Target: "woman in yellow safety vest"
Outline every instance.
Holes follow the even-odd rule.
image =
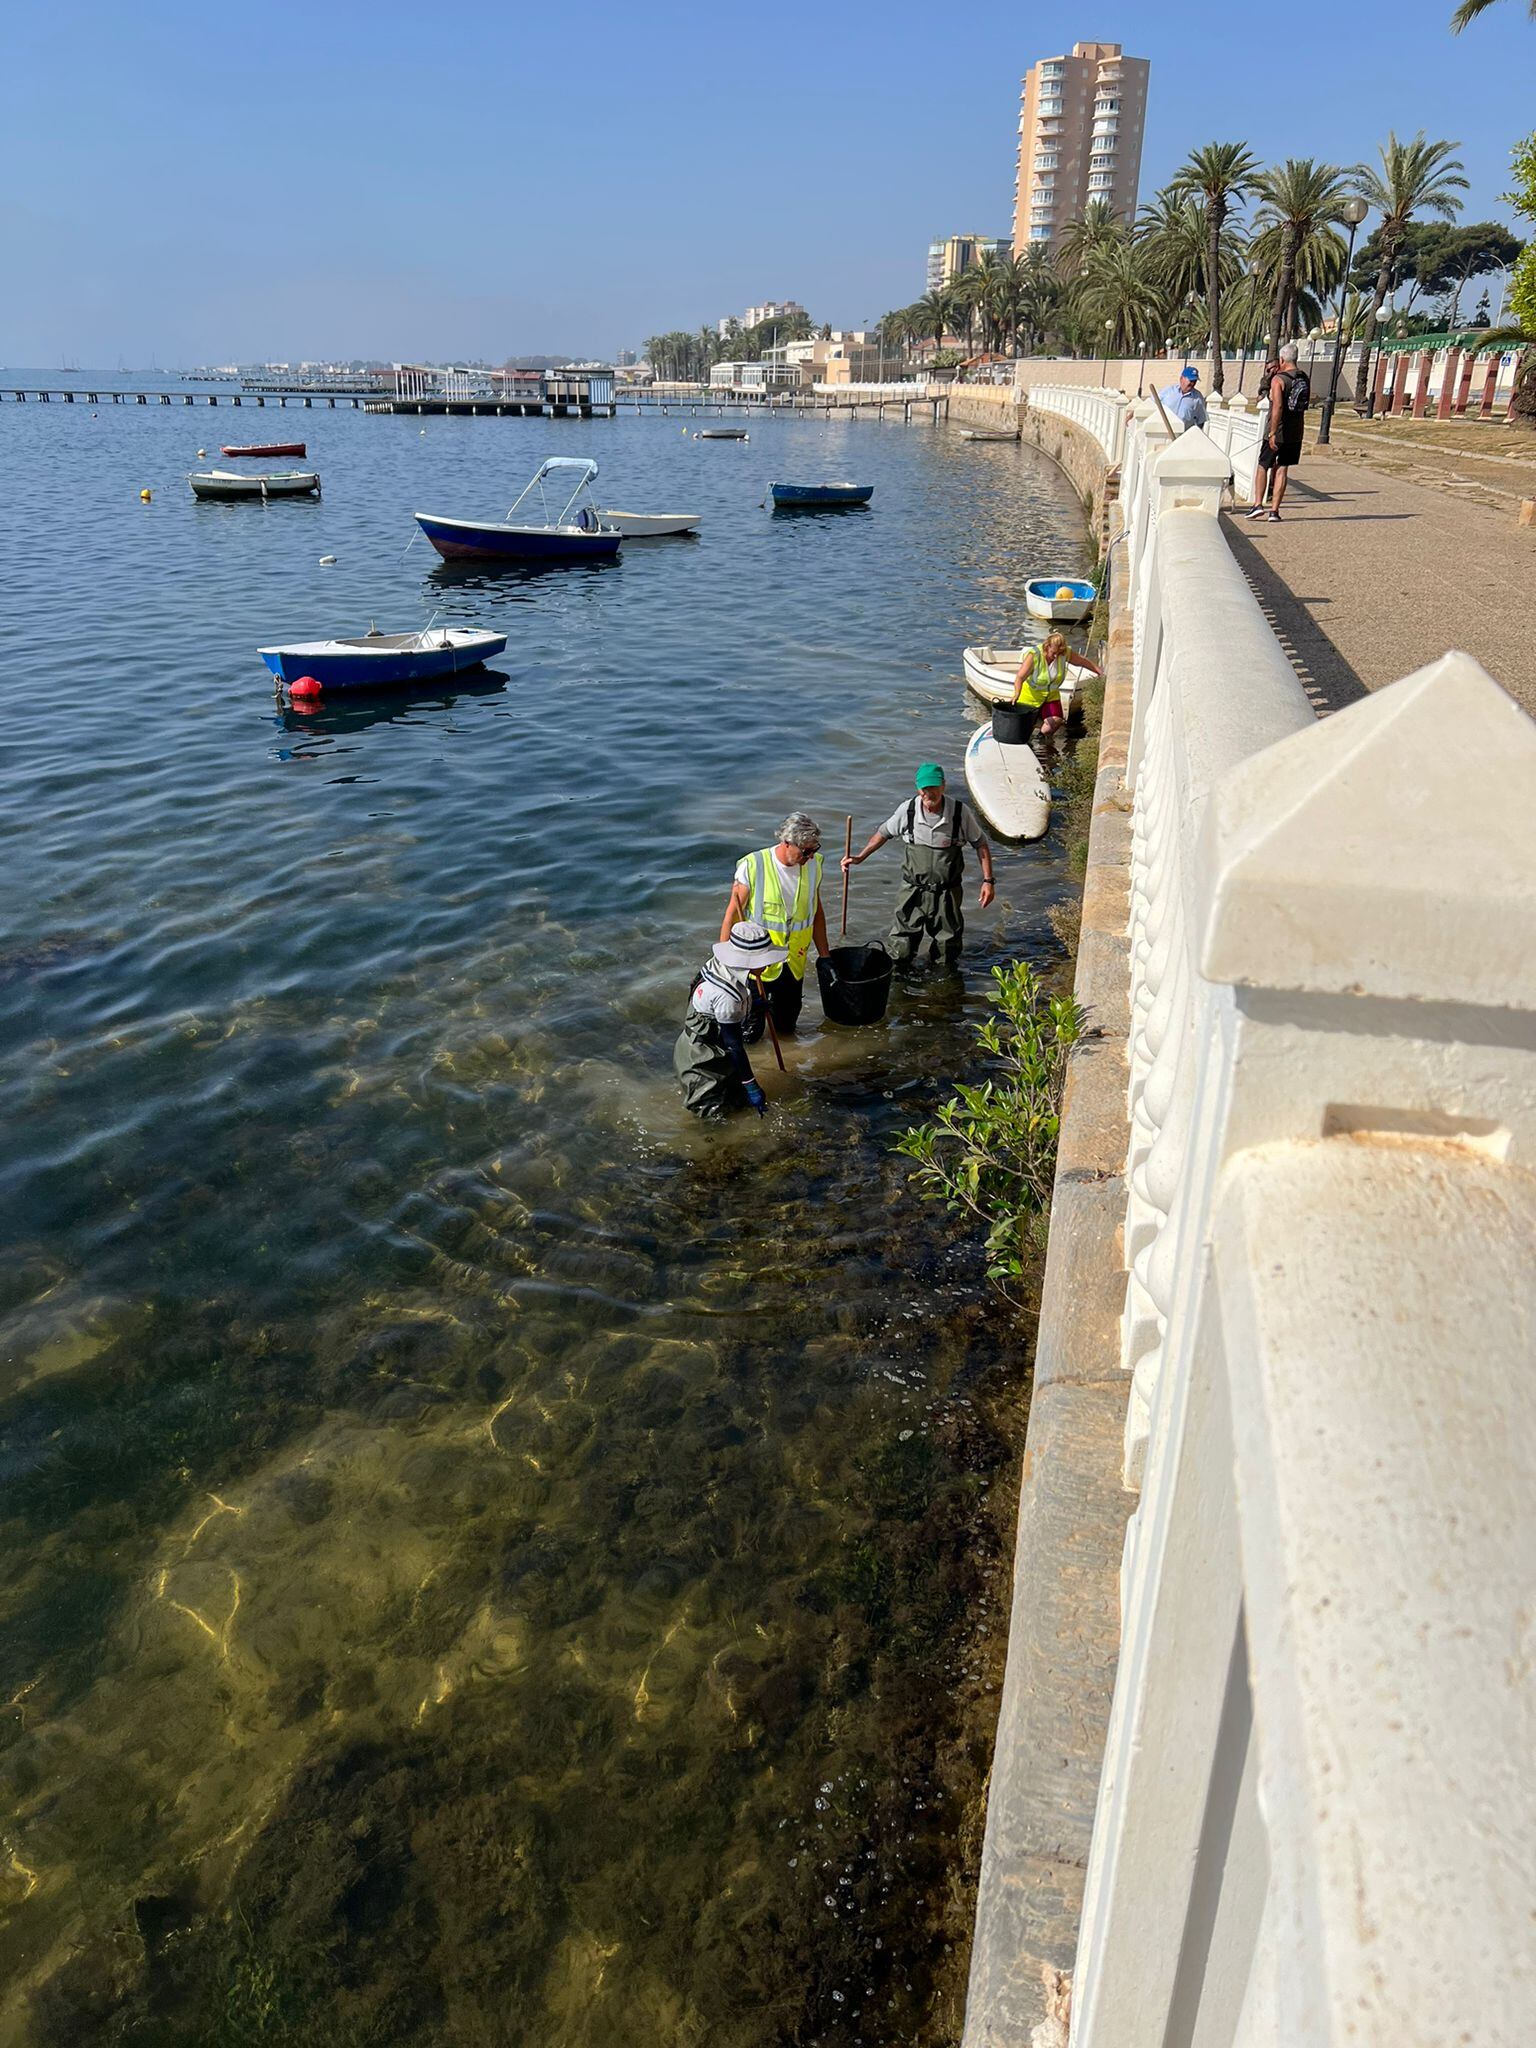
[[[1060,631],[1051,631],[1042,643],[1028,648],[1016,673],[1013,704],[1041,714],[1038,730],[1041,737],[1048,737],[1065,721],[1060,695],[1068,673],[1068,642]],[[1073,665],[1084,668],[1101,677],[1101,668],[1083,652],[1072,655]]]
[[[796,811],[787,818],[774,845],[743,856],[737,865],[730,897],[722,922],[721,939],[728,942],[733,925],[750,918],[766,926],[775,945],[787,948],[787,961],[766,969],[760,977],[769,1011],[779,1033],[793,1033],[802,1004],[806,964],[812,945],[819,955],[830,951],[821,896],[822,862],[819,827],[806,813]]]

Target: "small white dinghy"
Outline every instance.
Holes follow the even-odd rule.
[[[283,497],[320,497],[320,480],[317,473],[300,471],[251,473],[211,470],[189,475],[188,480],[195,497],[201,500],[269,499]]]
[[[1094,583],[1085,579],[1048,576],[1029,580],[1025,586],[1026,607],[1033,617],[1052,623],[1080,623],[1088,618],[1094,607],[1097,592]]]
[[[963,664],[967,686],[986,702],[1009,703],[1013,701],[1017,671],[1026,651],[1023,647],[1008,649],[982,645],[963,649]],[[1074,694],[1093,673],[1073,662],[1069,657],[1066,677],[1061,693],[1063,713],[1069,715]]]
[[[606,525],[617,528],[627,540],[691,534],[699,528],[702,514],[643,514],[608,508],[597,508],[597,518]]]
[[[1039,840],[1049,827],[1051,804],[1050,781],[1030,744],[1002,744],[994,738],[990,721],[974,729],[963,760],[965,776],[975,807],[982,818],[1000,837],[1025,841]]]
[[[1017,443],[1020,439],[1020,431],[1016,429],[965,428],[960,430],[960,439],[975,442]]]

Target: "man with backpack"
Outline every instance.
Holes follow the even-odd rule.
[[[1280,524],[1280,506],[1285,494],[1289,471],[1300,458],[1306,409],[1312,396],[1309,375],[1299,367],[1297,344],[1288,341],[1279,349],[1279,368],[1269,381],[1267,393],[1268,411],[1264,436],[1258,455],[1260,486],[1258,500],[1247,517]]]
[[[906,847],[901,878],[904,886],[887,946],[896,963],[910,963],[927,937],[942,964],[954,964],[963,944],[962,882],[965,844],[975,847],[982,873],[979,904],[986,909],[994,898],[992,852],[974,817],[960,800],[946,798],[944,773],[936,763],[924,762],[915,773],[916,796],[898,808],[871,837],[861,852],[843,858],[844,871],[861,863],[888,840],[897,839]]]

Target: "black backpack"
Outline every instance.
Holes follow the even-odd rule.
[[[1289,385],[1285,403],[1289,411],[1305,411],[1310,402],[1311,392],[1310,378],[1307,372],[1298,367],[1290,376]]]

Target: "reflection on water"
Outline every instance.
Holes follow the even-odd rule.
[[[5,1577],[0,1594],[0,2042],[599,2044],[946,2041],[955,2034],[1022,1407],[1017,1341],[982,1288],[974,1250],[914,1201],[889,1147],[964,1052],[989,961],[1044,937],[1061,867],[1051,847],[1003,857],[1000,911],[975,917],[965,978],[905,976],[886,1024],[864,1033],[808,1025],[763,1125],[687,1126],[668,1066],[684,990],[716,924],[734,860],[796,802],[866,827],[890,809],[919,757],[957,758],[969,725],[957,649],[1001,633],[992,579],[1083,556],[1066,485],[1021,453],[980,464],[933,432],[770,422],[729,462],[646,421],[564,423],[623,503],[698,503],[699,542],[553,578],[445,577],[403,553],[412,503],[494,497],[501,469],[537,461],[549,423],[451,422],[429,437],[347,413],[308,428],[328,494],[304,534],[129,496],[182,458],[171,421],[78,417],[16,427],[28,607],[6,629],[36,687],[0,784],[0,817],[34,880],[0,943],[4,1385],[0,1385]],[[483,616],[519,605],[502,672],[416,695],[277,710],[252,648],[280,634]],[[756,503],[768,474],[850,466],[877,477],[877,510],[860,523],[775,522]],[[896,894],[895,858],[858,871],[849,930],[873,936]],[[90,571],[62,543],[89,506]],[[79,632],[60,653],[43,623],[68,611]]]

